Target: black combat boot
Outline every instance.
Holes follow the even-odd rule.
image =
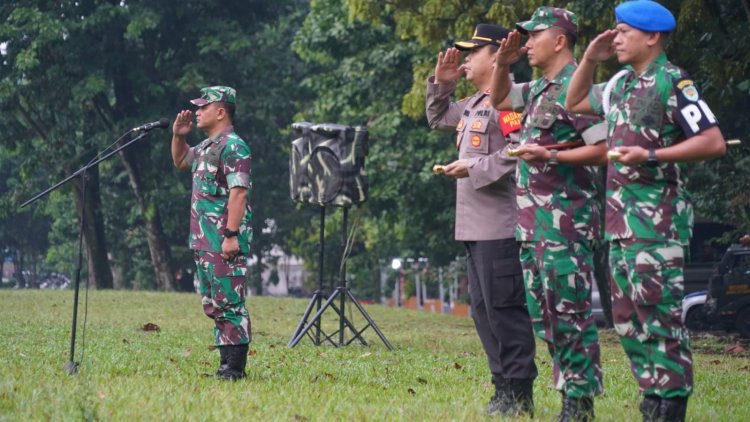
[[[223,378],[223,374],[224,372],[228,367],[228,363],[227,358],[228,352],[226,347],[224,346],[220,346],[218,347],[220,354],[220,365],[216,373],[216,377],[218,377]]]
[[[557,420],[559,422],[590,422],[594,420],[594,403],[592,397],[575,398],[563,395],[562,411]]]
[[[487,412],[488,416],[502,415],[507,409],[509,404],[508,393],[508,381],[501,376],[493,374],[492,381],[495,387],[495,393],[487,405]]]
[[[662,398],[659,408],[660,417],[659,422],[683,422],[685,421],[688,397],[678,397],[670,399]]]
[[[508,400],[509,402],[508,409],[502,414],[506,417],[518,417],[522,415],[526,415],[531,418],[533,418],[534,405],[533,398],[533,385],[534,379],[508,379]]]
[[[644,398],[639,407],[640,411],[643,416],[643,422],[656,422],[660,421],[660,405],[661,401],[660,397],[653,395],[648,395],[644,397]]]
[[[225,380],[235,380],[245,378],[246,376],[245,370],[249,345],[245,344],[243,345],[222,346],[226,349],[227,357],[227,367],[223,372],[221,377]]]

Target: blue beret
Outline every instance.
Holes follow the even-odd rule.
[[[636,0],[622,3],[615,8],[615,15],[618,23],[624,23],[642,31],[653,32],[667,32],[671,31],[675,28],[676,24],[675,18],[669,10],[655,1],[645,0]]]

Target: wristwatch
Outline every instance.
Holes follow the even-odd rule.
[[[224,228],[222,233],[225,238],[229,238],[238,236],[239,232],[239,230],[234,230],[234,231],[227,228]]]
[[[659,163],[656,157],[655,149],[653,148],[649,148],[648,153],[648,157],[646,162],[646,166],[651,167],[656,167],[660,164]]]
[[[557,156],[558,151],[554,149],[551,149],[550,152],[550,159],[548,160],[548,164],[554,166],[558,165],[559,163]]]

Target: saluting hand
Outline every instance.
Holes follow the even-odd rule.
[[[189,110],[183,110],[177,114],[176,118],[173,124],[173,134],[176,135],[184,136],[190,133],[192,129],[193,125],[193,112]]]
[[[527,51],[527,47],[521,47],[521,35],[518,30],[513,30],[506,39],[501,40],[499,48],[495,54],[495,65],[502,66],[510,65],[518,61]]]
[[[588,46],[583,56],[583,60],[588,60],[594,62],[599,62],[604,61],[611,57],[615,53],[614,40],[618,32],[619,31],[612,29],[606,30],[598,35]]]
[[[450,48],[444,52],[439,52],[437,62],[435,69],[435,82],[440,83],[448,83],[457,80],[465,74],[464,68],[460,65],[461,59],[461,54],[459,50],[455,48]]]

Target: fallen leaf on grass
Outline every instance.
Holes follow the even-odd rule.
[[[248,351],[248,356],[255,356],[257,354],[257,350],[253,349]]]
[[[308,418],[304,416],[295,414],[292,418],[297,421],[308,421]]]
[[[106,398],[106,394],[104,392],[100,391],[98,393],[98,397],[102,400]]]
[[[122,339],[122,343],[125,344],[129,344],[129,341],[126,339]]]
[[[317,352],[318,356],[323,357],[327,357],[327,354],[324,352],[318,352],[318,354]]]
[[[425,379],[421,378],[417,378],[417,381],[421,384],[427,384],[427,381]]]
[[[410,388],[407,390],[409,394],[414,395],[416,394],[416,391],[414,389]]]
[[[371,352],[367,352],[365,353],[361,355],[360,354],[360,358],[362,358],[367,357],[372,355],[372,353]]]
[[[723,362],[719,360],[714,360],[710,362],[715,365],[719,365]]]
[[[454,362],[454,368],[458,370],[462,369],[462,365],[457,362]]]
[[[459,356],[464,357],[470,357],[471,355],[471,353],[469,352],[464,351],[464,352],[459,353]]]
[[[174,363],[178,362],[177,361],[175,358],[171,357],[167,359],[169,360],[167,361]]]
[[[191,356],[192,354],[192,350],[189,348],[187,349],[181,353],[183,354],[181,355],[188,357],[186,356]]]
[[[734,354],[739,354],[743,353],[747,351],[739,342],[734,343],[736,344],[731,345],[727,345],[723,348],[725,353]]]
[[[204,360],[204,361],[199,362],[204,366],[211,366],[213,365],[209,362]]]
[[[153,323],[147,323],[142,326],[142,330],[146,332],[156,332],[160,331],[160,327],[157,325]]]
[[[329,373],[324,373],[324,375],[333,381],[337,380],[335,379],[337,378],[333,375]]]
[[[212,351],[217,349],[217,346],[213,345],[209,345],[208,348],[208,350]]]

